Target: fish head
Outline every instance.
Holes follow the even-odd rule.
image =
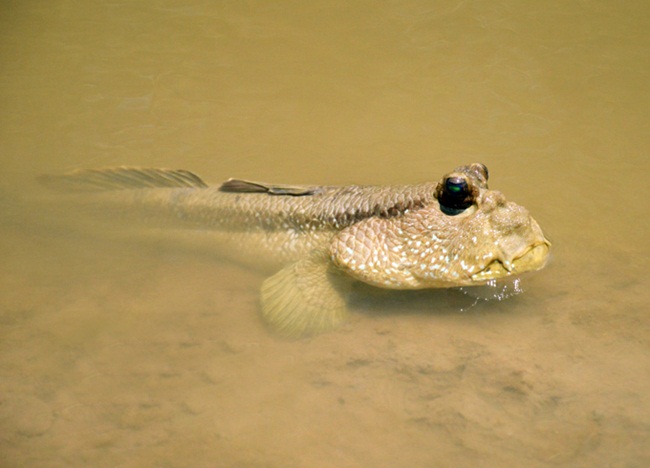
[[[443,177],[436,187],[433,201],[422,208],[411,210],[398,217],[385,219],[371,218],[351,226],[348,233],[341,232],[332,249],[334,263],[353,277],[372,285],[395,289],[413,289],[481,285],[498,279],[540,269],[547,263],[551,245],[538,224],[524,207],[508,201],[501,192],[489,189],[487,185],[488,172],[483,164],[473,164],[458,168]]]

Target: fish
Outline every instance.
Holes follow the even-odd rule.
[[[376,288],[399,290],[477,286],[543,268],[549,259],[551,244],[538,224],[524,207],[507,200],[501,191],[488,189],[488,169],[483,163],[474,163],[455,168],[436,181],[410,185],[374,185],[322,186],[272,184],[231,178],[218,185],[209,185],[191,171],[132,167],[81,169],[65,174],[38,177],[42,184],[85,207],[85,212],[95,215],[117,213],[139,222],[207,236],[209,247],[228,258],[269,272],[260,289],[261,314],[266,324],[277,333],[289,337],[304,337],[335,329],[349,318],[347,302],[354,282],[361,282]]]

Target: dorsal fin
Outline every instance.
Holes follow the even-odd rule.
[[[207,184],[195,174],[185,170],[176,170],[145,168],[117,167],[113,168],[77,170],[67,174],[59,175],[46,175],[38,177],[39,182],[51,189],[67,192],[93,192],[130,189],[183,187],[206,188]]]
[[[240,193],[266,193],[272,195],[280,195],[301,196],[312,195],[319,192],[319,187],[297,186],[273,185],[259,182],[255,182],[231,178],[224,182],[218,189],[223,192]]]

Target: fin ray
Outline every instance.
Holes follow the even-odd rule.
[[[317,334],[336,328],[348,318],[346,299],[351,287],[351,281],[333,268],[324,256],[317,256],[301,260],[286,267],[264,281],[261,289],[262,315],[268,325],[282,335],[290,337],[301,337]]]
[[[208,186],[201,178],[191,172],[184,170],[177,170],[146,168],[116,167],[114,168],[77,170],[64,175],[45,175],[38,178],[39,182],[47,187],[58,191],[69,192],[92,192],[118,190],[152,188],[204,188]]]
[[[264,183],[231,178],[224,182],[218,189],[223,192],[242,193],[264,193],[272,195],[306,196],[316,194],[321,190],[317,187],[299,186],[275,185]]]

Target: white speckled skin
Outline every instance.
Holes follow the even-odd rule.
[[[546,260],[549,245],[538,225],[524,208],[506,200],[500,192],[481,189],[476,206],[457,216],[448,216],[441,211],[436,202],[417,210],[409,211],[394,219],[369,218],[345,229],[334,237],[330,247],[331,259],[336,266],[355,278],[372,285],[385,288],[406,289],[445,287],[481,284],[491,279],[541,268]]]
[[[231,180],[220,187],[210,187],[190,172],[159,169],[119,168],[77,171],[67,175],[43,178],[42,182],[51,187],[71,194],[69,200],[83,212],[111,220],[109,232],[115,229],[114,216],[129,219],[128,225],[149,226],[192,244],[196,243],[241,262],[277,271],[263,282],[260,293],[263,319],[271,328],[286,336],[304,336],[333,329],[347,318],[346,301],[352,278],[381,288],[408,289],[480,285],[495,279],[544,267],[550,245],[537,224],[523,207],[506,201],[502,193],[487,188],[487,169],[479,163],[458,168],[438,182],[407,186],[290,187]]]
[[[463,286],[484,283],[488,280],[541,268],[545,263],[550,245],[537,224],[523,207],[507,201],[501,193],[487,189],[487,173],[483,165],[474,164],[457,168],[452,174],[459,174],[466,178],[476,196],[473,205],[454,217],[442,212],[435,194],[439,182],[402,186],[291,187],[291,192],[305,195],[281,195],[265,193],[227,192],[208,186],[196,176],[185,171],[124,168],[78,171],[67,175],[48,178],[48,183],[67,192],[84,192],[83,203],[95,212],[124,214],[146,224],[161,224],[178,229],[208,231],[215,250],[245,263],[277,269],[301,259],[315,251],[328,252],[333,265],[353,278],[378,287],[398,289]],[[256,188],[283,187],[243,182]]]

